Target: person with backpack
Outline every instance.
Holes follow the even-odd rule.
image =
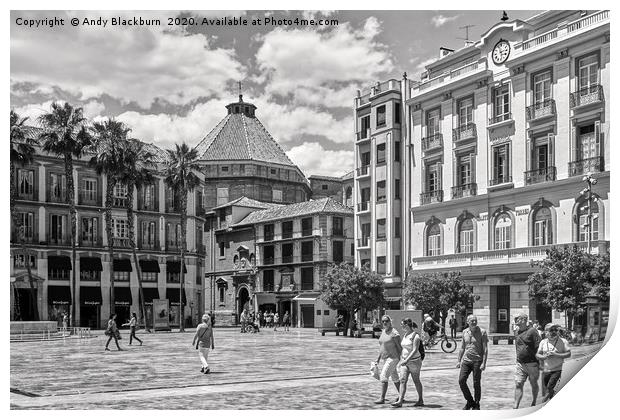
[[[418,400],[414,405],[414,407],[424,406],[423,395],[423,387],[420,378],[421,365],[425,355],[422,339],[417,331],[418,325],[410,319],[406,317],[400,322],[403,329],[403,337],[401,342],[402,350],[400,362],[398,363],[399,377],[400,381],[399,398],[391,404],[394,407],[402,407],[406,391],[406,387],[409,375],[412,377],[418,396]]]
[[[462,335],[462,345],[460,350],[456,367],[460,368],[459,381],[459,385],[466,400],[466,404],[463,409],[466,410],[480,410],[481,388],[481,375],[486,367],[488,352],[488,338],[486,330],[479,327],[477,323],[477,317],[473,315],[468,315],[467,320],[468,328],[464,329]],[[467,384],[468,377],[473,372],[474,397],[473,398]]]
[[[210,317],[206,312],[202,317],[202,322],[198,325],[192,344],[198,352],[201,363],[201,373],[206,374],[210,373],[210,369],[208,363],[209,350],[214,350],[214,345],[213,330]]]
[[[116,314],[110,314],[108,324],[104,334],[109,337],[106,343],[105,347],[105,351],[110,351],[109,347],[108,347],[112,339],[114,339],[118,351],[124,351],[119,345],[118,340],[120,338],[120,334],[117,327],[116,320]]]

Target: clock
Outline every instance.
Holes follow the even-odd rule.
[[[505,40],[500,39],[500,40],[494,47],[492,52],[492,56],[493,62],[497,65],[503,64],[508,58],[510,53],[510,44]]]

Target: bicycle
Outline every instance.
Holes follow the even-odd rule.
[[[447,353],[451,353],[455,351],[457,347],[457,343],[456,340],[446,335],[445,332],[442,332],[438,340],[435,336],[431,336],[425,332],[426,338],[423,343],[425,350],[429,350],[435,345],[439,343],[441,348],[443,352]]]

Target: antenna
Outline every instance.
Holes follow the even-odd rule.
[[[238,81],[238,86],[239,98],[239,102],[243,102],[242,95],[242,82],[240,81]]]
[[[465,25],[458,28],[460,29],[464,29],[465,31],[465,38],[460,37],[456,39],[461,39],[465,41],[467,45],[473,42],[469,38],[469,29],[476,26],[477,25]]]

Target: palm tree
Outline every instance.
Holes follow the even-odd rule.
[[[152,169],[154,165],[153,162],[154,155],[145,149],[145,144],[135,139],[130,139],[124,143],[121,148],[122,157],[121,160],[123,170],[117,180],[127,186],[127,192],[126,209],[128,221],[129,241],[133,256],[134,264],[136,268],[139,290],[139,302],[141,314],[145,324],[145,330],[150,331],[146,322],[146,315],[141,270],[138,260],[136,250],[134,215],[133,201],[134,193],[134,187],[140,189],[152,182],[154,178]]]
[[[39,137],[45,152],[55,155],[63,159],[64,163],[67,191],[65,199],[69,205],[71,222],[72,274],[71,284],[73,293],[72,300],[72,326],[75,326],[76,312],[75,292],[76,286],[76,259],[77,219],[75,205],[75,187],[73,177],[73,158],[80,158],[85,149],[91,144],[91,137],[86,128],[86,119],[83,115],[83,108],[75,108],[68,103],[54,102],[51,107],[51,112],[39,116],[39,121],[44,131]]]
[[[10,115],[10,211],[13,225],[17,230],[21,248],[25,261],[30,288],[31,296],[31,302],[33,310],[33,317],[35,321],[39,320],[38,308],[30,262],[30,253],[26,247],[24,237],[24,228],[15,211],[15,203],[17,196],[17,192],[15,174],[17,165],[22,166],[32,162],[35,151],[36,140],[32,138],[29,128],[25,124],[28,118],[22,118],[11,109]]]
[[[115,313],[114,272],[114,246],[112,213],[113,197],[113,191],[118,181],[118,177],[122,171],[122,146],[127,140],[127,136],[130,130],[121,122],[112,119],[108,119],[101,122],[96,122],[93,124],[92,131],[94,138],[94,150],[95,154],[90,161],[90,165],[95,168],[98,175],[106,173],[105,224],[110,264],[110,313]]]
[[[179,321],[180,327],[180,332],[184,331],[183,323],[184,319],[184,309],[182,299],[185,283],[185,275],[184,270],[185,264],[186,238],[187,196],[189,192],[194,190],[200,183],[200,179],[195,174],[200,171],[197,163],[198,153],[194,148],[190,149],[185,142],[180,145],[176,144],[174,150],[167,149],[167,159],[165,171],[165,183],[171,188],[174,193],[178,193],[181,213],[181,233],[180,262],[180,270],[181,286],[179,295],[180,317]]]

